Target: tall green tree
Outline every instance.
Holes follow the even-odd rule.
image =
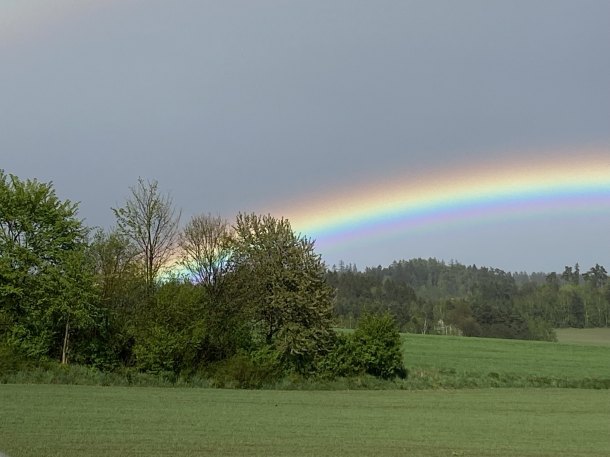
[[[86,248],[86,230],[77,216],[77,205],[68,200],[62,201],[58,199],[51,183],[42,183],[35,180],[21,180],[0,170],[0,308],[5,326],[0,332],[0,338],[16,349],[34,358],[56,357],[67,363],[70,352],[70,337],[88,327],[95,325],[96,300],[90,265],[84,253]]]
[[[287,365],[299,371],[307,371],[316,357],[327,351],[334,335],[332,328],[333,319],[332,312],[333,289],[325,281],[325,267],[319,255],[315,253],[313,240],[294,234],[288,220],[250,214],[239,214],[236,221],[233,261],[234,265],[234,279],[238,296],[247,302],[255,341],[274,348]]]
[[[91,336],[90,341],[97,341],[98,345],[102,351],[98,355],[99,363],[112,366],[118,363],[131,364],[133,360],[132,348],[135,341],[136,329],[146,317],[147,289],[140,262],[138,260],[138,250],[128,238],[116,230],[105,231],[99,230],[94,233],[89,246],[88,255],[93,265],[96,285],[100,298],[100,306],[104,313],[103,326],[97,334]]]

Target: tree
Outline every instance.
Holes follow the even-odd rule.
[[[220,217],[209,215],[195,215],[188,223],[180,235],[179,244],[181,251],[181,265],[189,272],[192,279],[197,283],[205,285],[214,290],[228,271],[231,254],[231,235],[229,223]]]
[[[325,267],[319,255],[315,254],[313,241],[294,233],[288,221],[271,217],[239,214],[236,221],[233,260],[233,272],[237,295],[246,301],[253,329],[253,338],[255,342],[275,348],[288,366],[302,372],[309,370],[314,359],[329,349],[334,333],[332,329],[332,307],[333,291],[325,280]]]
[[[114,366],[120,361],[127,363],[132,362],[132,349],[135,338],[135,329],[145,317],[143,303],[146,303],[147,290],[140,266],[137,260],[138,250],[128,238],[114,229],[109,231],[97,230],[93,236],[88,249],[88,254],[93,265],[96,286],[100,297],[100,306],[104,313],[104,326],[96,334],[91,336],[90,340],[99,342],[101,353],[97,355],[97,365]]]
[[[108,231],[98,230],[94,234],[89,247],[89,254],[93,263],[95,273],[103,302],[108,306],[120,306],[117,302],[122,301],[125,284],[129,282],[131,277],[137,276],[137,268],[136,259],[138,252],[131,242],[122,234],[115,230]]]
[[[146,312],[146,318],[140,321],[137,330],[133,350],[135,363],[138,368],[151,372],[171,372],[178,373],[183,370],[192,372],[199,368],[206,341],[205,315],[202,311],[202,302],[201,297],[203,290],[189,282],[173,278],[160,284],[155,293],[155,300],[151,301]]]
[[[112,208],[116,218],[118,231],[132,241],[138,249],[138,256],[143,267],[146,283],[150,292],[161,269],[170,259],[175,250],[180,213],[176,214],[172,199],[169,194],[164,195],[160,194],[157,181],[145,181],[140,177],[136,186],[130,188],[131,196],[122,208]]]
[[[597,289],[602,288],[605,284],[608,278],[607,272],[603,266],[597,264],[583,275],[585,282],[589,284],[592,288]]]
[[[21,180],[0,170],[0,308],[3,321],[8,322],[5,328],[0,330],[0,338],[19,351],[31,357],[60,357],[63,363],[67,363],[70,350],[70,335],[95,325],[96,300],[90,266],[84,253],[86,248],[86,230],[77,218],[77,205],[67,200],[62,202],[57,197],[51,183],[42,183],[35,180]]]
[[[73,335],[78,343],[81,335],[88,333],[100,325],[99,319],[98,296],[93,286],[93,270],[84,248],[66,252],[61,265],[54,268],[50,268],[44,273],[45,278],[37,295],[37,302],[46,306],[46,310],[42,316],[49,329],[63,325],[63,335],[61,331],[58,336],[63,336],[60,359],[62,364],[67,364],[72,354],[72,347],[76,346],[70,341]],[[89,348],[76,355],[77,360],[82,361],[88,359],[92,350],[96,352],[100,348]]]
[[[577,286],[580,284],[580,268],[578,263],[576,263],[573,271],[572,267],[565,266],[564,271],[562,274],[562,278],[566,283],[571,284]]]

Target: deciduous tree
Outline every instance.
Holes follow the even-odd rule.
[[[180,235],[179,244],[181,252],[181,264],[189,273],[192,279],[197,283],[205,285],[211,289],[215,289],[227,272],[232,251],[231,246],[232,240],[231,229],[227,221],[218,216],[208,215],[195,215],[187,224]]]
[[[56,195],[51,183],[42,183],[35,180],[21,180],[0,170],[0,309],[4,320],[10,324],[0,331],[0,337],[18,350],[32,357],[58,356],[66,364],[70,350],[70,337],[76,332],[95,325],[94,319],[96,299],[93,288],[91,269],[84,252],[86,245],[86,231],[77,215],[77,205],[68,200],[60,201]]]
[[[233,261],[238,294],[247,301],[253,326],[254,339],[264,344],[274,347],[288,365],[300,371],[308,370],[312,361],[327,350],[334,335],[332,328],[332,305],[333,291],[325,279],[325,267],[320,257],[314,250],[314,242],[293,232],[288,220],[265,216],[239,214],[236,222]]]
[[[136,186],[130,188],[131,194],[122,208],[112,208],[116,218],[118,231],[132,241],[138,249],[138,257],[142,264],[149,291],[153,288],[154,283],[161,269],[170,259],[175,251],[180,213],[176,211],[171,196],[167,194],[160,194],[157,180],[147,181],[139,178]]]

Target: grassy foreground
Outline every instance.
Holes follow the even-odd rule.
[[[520,389],[441,391],[250,391],[211,389],[184,389],[41,385],[0,385],[0,451],[11,457],[134,456],[381,456],[605,456],[609,455],[610,390]]]

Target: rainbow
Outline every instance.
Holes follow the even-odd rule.
[[[294,230],[314,239],[318,247],[331,247],[366,238],[446,229],[456,226],[546,217],[552,215],[572,217],[576,214],[604,212],[610,213],[610,149],[591,151],[565,151],[559,154],[507,154],[506,157],[519,157],[518,161],[496,162],[441,171],[426,172],[416,175],[407,173],[381,182],[377,181],[332,193],[327,197],[308,199],[278,207],[273,213],[288,217]],[[546,157],[540,161],[534,157]]]

